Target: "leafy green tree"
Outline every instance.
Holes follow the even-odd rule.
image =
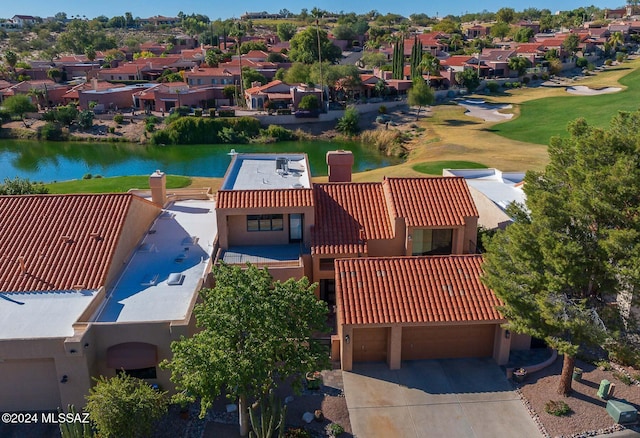
[[[339,118],[336,125],[336,130],[341,133],[345,135],[352,136],[358,133],[360,129],[359,124],[359,114],[356,108],[350,105],[345,111],[343,117]]]
[[[93,111],[85,110],[81,110],[78,114],[77,118],[78,122],[82,129],[90,129],[93,125],[94,115]]]
[[[277,25],[277,32],[278,38],[282,41],[289,41],[295,35],[297,31],[297,27],[292,23],[288,23],[284,22]]]
[[[308,83],[310,79],[310,65],[298,62],[297,62],[292,64],[290,68],[285,71],[284,78],[284,82],[289,84],[304,83]]]
[[[504,40],[505,37],[510,34],[511,29],[510,25],[505,22],[499,22],[493,25],[492,24],[490,31],[490,35],[494,38],[500,38],[500,40]]]
[[[266,52],[268,52],[268,49],[265,42],[263,41],[247,41],[243,43],[242,43],[240,47],[240,52],[241,54],[245,54],[253,50],[258,50]]]
[[[243,84],[245,89],[251,88],[253,82],[257,82],[263,85],[267,83],[267,80],[264,75],[263,75],[256,70],[249,67],[243,67]]]
[[[319,45],[321,49],[321,55],[322,61],[326,61],[332,63],[338,61],[342,55],[341,49],[333,44],[328,38],[327,34],[323,29],[317,30],[311,26],[306,29],[296,34],[290,41],[291,49],[289,52],[289,57],[292,61],[301,62],[307,64],[311,64],[319,60],[318,51]],[[318,34],[320,42],[318,44]]]
[[[432,26],[433,31],[443,32],[448,34],[459,33],[461,29],[460,23],[456,22],[449,18],[444,18],[437,23]]]
[[[553,137],[549,147],[550,162],[543,172],[529,172],[525,178],[524,190],[527,197],[527,206],[512,206],[511,211],[514,223],[487,241],[484,281],[505,304],[500,310],[508,320],[511,330],[541,338],[565,356],[558,391],[561,395],[571,392],[571,378],[576,355],[582,346],[601,345],[607,337],[610,342],[618,329],[624,339],[624,325],[615,320],[627,318],[631,303],[622,304],[640,287],[640,218],[636,212],[640,201],[640,164],[637,147],[640,137],[636,128],[640,122],[640,112],[621,112],[614,118],[608,130],[591,127],[581,118],[569,124],[569,138]],[[606,303],[617,297],[623,299],[617,310]]]
[[[473,91],[479,86],[480,82],[477,71],[474,69],[464,69],[464,70],[455,74],[455,78],[456,82],[466,88],[470,91]]]
[[[514,41],[522,43],[526,43],[530,41],[534,36],[534,30],[528,27],[520,27],[514,32],[513,37]]]
[[[298,108],[302,110],[317,110],[319,107],[319,100],[317,96],[313,94],[309,94],[302,97],[298,105]]]
[[[96,384],[90,389],[85,409],[101,437],[110,438],[135,438],[149,436],[153,429],[154,423],[167,413],[168,401],[167,393],[155,390],[144,380],[133,378],[123,373],[118,373],[118,375],[110,379],[103,376],[96,380]]]
[[[508,66],[510,70],[517,71],[519,76],[521,76],[525,73],[527,68],[531,67],[531,63],[529,59],[521,56],[517,56],[509,58],[508,62]]]
[[[226,85],[223,89],[222,94],[223,92],[223,96],[227,99],[232,100],[236,97],[238,91],[236,86],[234,85]]]
[[[413,78],[412,86],[408,94],[408,104],[411,106],[418,106],[418,110],[416,114],[416,120],[418,120],[420,111],[423,106],[431,105],[434,101],[434,94],[431,88],[422,78],[423,77],[418,76],[418,77]]]
[[[47,77],[55,82],[58,82],[62,77],[62,72],[60,69],[56,68],[52,68],[47,71]]]
[[[39,194],[45,194],[50,191],[42,184],[33,182],[26,178],[15,177],[15,179],[5,178],[3,183],[0,183],[0,195],[16,195]]]
[[[29,112],[33,112],[37,110],[30,97],[26,95],[21,94],[17,94],[17,95],[6,97],[2,103],[2,105],[6,111],[13,116],[21,117],[20,118],[26,128],[27,126],[24,115]]]
[[[172,380],[181,392],[175,397],[175,401],[201,399],[201,416],[205,415],[215,399],[225,391],[231,398],[239,400],[240,434],[244,437],[248,431],[248,401],[267,395],[280,381],[325,367],[329,361],[327,351],[313,335],[326,329],[327,305],[314,296],[315,285],[310,285],[306,277],[299,280],[290,279],[285,282],[274,281],[266,269],[261,269],[249,264],[243,267],[222,264],[213,268],[215,288],[200,291],[202,301],[194,306],[197,326],[202,329],[193,336],[172,343],[173,359],[162,364],[172,371]]]
[[[8,66],[9,66],[11,70],[14,70],[17,62],[18,62],[18,57],[16,53],[10,50],[6,50],[4,56],[5,61]]]
[[[579,34],[574,33],[570,33],[565,39],[562,44],[563,49],[569,53],[572,57],[577,52],[580,40]]]
[[[513,22],[514,21],[516,17],[516,13],[514,9],[512,8],[507,7],[503,7],[496,12],[496,20],[500,23],[506,23],[508,24]]]
[[[349,26],[345,25],[339,25],[334,27],[332,31],[334,37],[339,40],[344,40],[351,41],[357,37],[357,35],[353,29]]]
[[[364,65],[368,67],[380,67],[388,63],[387,57],[384,53],[380,52],[372,52],[368,51],[362,54],[361,60]]]

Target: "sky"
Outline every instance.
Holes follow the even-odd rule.
[[[314,7],[334,12],[352,12],[361,13],[376,10],[383,14],[390,12],[408,16],[413,13],[424,13],[430,16],[460,15],[485,10],[494,12],[503,7],[510,7],[518,11],[531,7],[539,9],[548,9],[555,13],[558,9],[569,10],[584,6],[594,5],[599,8],[617,8],[627,3],[622,0],[562,0],[530,0],[525,2],[492,0],[457,0],[441,2],[437,1],[432,2],[375,0],[347,2],[343,0],[317,0],[313,1],[297,0],[280,0],[271,3],[263,0],[223,1],[201,0],[155,0],[151,1],[141,0],[67,0],[63,2],[48,0],[30,0],[25,3],[16,1],[2,0],[0,11],[0,18],[10,18],[15,15],[30,15],[44,17],[52,16],[59,12],[65,12],[68,17],[79,15],[93,18],[102,15],[109,17],[121,15],[130,11],[134,17],[146,18],[157,15],[175,16],[181,11],[188,15],[192,13],[206,14],[212,20],[219,18],[237,18],[245,12],[264,11],[275,13],[284,8],[299,14],[301,7],[310,10]]]

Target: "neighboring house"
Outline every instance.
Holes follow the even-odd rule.
[[[510,77],[512,73],[508,66],[510,58],[517,56],[516,50],[510,49],[488,49],[484,48],[479,56],[480,64],[489,67],[488,73],[488,77]]]
[[[182,82],[155,84],[148,88],[141,90],[133,95],[134,106],[140,109],[144,109],[152,111],[164,111],[168,112],[173,108],[184,106],[189,107],[209,108],[214,106],[222,96],[221,90],[212,86],[191,87]]]
[[[155,16],[145,19],[140,19],[140,25],[149,24],[155,26],[160,26],[164,25],[173,26],[180,24],[181,19],[177,17],[168,17],[158,15],[160,16]]]
[[[338,334],[332,337],[332,359],[341,359],[343,370],[350,370],[354,362],[387,360],[391,368],[399,368],[401,360],[420,358],[490,356],[503,365],[512,346],[527,347],[528,336],[515,341],[499,326],[506,321],[496,311],[497,298],[479,282],[481,257],[475,255],[478,213],[464,178],[387,178],[381,183],[350,183],[353,157],[349,151],[328,152],[329,183],[315,184],[311,182],[306,154],[235,154],[218,194],[217,217],[220,251],[215,260],[240,265],[250,262],[268,268],[275,279],[306,276],[319,284],[317,295],[337,310]]]
[[[79,93],[82,91],[103,91],[111,89],[126,87],[124,84],[114,84],[104,81],[98,81],[97,79],[93,79],[90,81],[81,83],[81,84],[74,86],[65,93],[62,97],[63,104],[68,104],[74,102],[79,102]]]
[[[34,80],[24,81],[10,86],[1,91],[2,99],[11,96],[20,94],[25,95],[30,95],[34,104],[38,104],[42,106],[55,106],[64,102],[63,97],[66,92],[70,89],[70,85],[60,84],[48,79],[44,80]],[[33,92],[36,90],[39,92],[39,96]]]
[[[223,88],[228,85],[233,85],[240,80],[240,74],[239,69],[220,68],[201,67],[185,71],[184,76],[186,82],[191,86],[205,85]]]
[[[174,391],[169,372],[158,367],[159,362],[171,357],[171,341],[194,334],[193,306],[209,275],[216,227],[213,203],[204,192],[191,200],[180,200],[179,193],[170,201],[164,185],[164,173],[154,173],[151,178],[152,201],[133,194],[0,196],[0,249],[4,260],[0,267],[0,375],[0,393],[12,396],[0,398],[0,410],[7,412],[16,411],[52,410],[72,404],[81,409],[95,376],[111,377],[122,371],[169,391]]]
[[[112,81],[139,81],[143,80],[142,72],[144,65],[132,63],[126,63],[113,68],[108,68],[100,69],[97,73],[97,77],[99,80]]]
[[[295,86],[287,84],[279,80],[275,80],[264,85],[258,85],[245,90],[245,100],[248,109],[257,110],[263,109],[267,102],[271,102],[276,106],[284,108],[288,107],[293,104],[294,99],[292,90]]]
[[[470,39],[483,38],[490,35],[491,26],[475,25],[464,30],[466,39]]]
[[[525,174],[521,172],[503,172],[497,169],[443,169],[443,176],[448,177],[452,176],[465,178],[471,195],[479,213],[478,226],[488,230],[503,229],[512,222],[512,218],[506,214],[507,207],[514,202],[525,205],[526,199],[523,189],[523,182]]]
[[[14,15],[11,19],[11,20],[16,27],[21,28],[22,28],[36,24],[38,22],[38,18],[28,15]]]
[[[85,110],[90,108],[90,103],[102,105],[104,109],[116,111],[124,109],[135,108],[134,95],[139,92],[146,89],[157,86],[158,84],[149,83],[123,86],[119,84],[106,88],[103,86],[96,89],[78,90],[78,99],[79,109]]]
[[[546,52],[543,45],[539,43],[521,43],[516,46],[516,56],[523,57],[529,60],[532,66],[537,66],[545,60],[544,56]]]

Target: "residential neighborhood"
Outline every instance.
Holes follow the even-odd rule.
[[[554,12],[533,7],[441,16],[313,10],[246,11],[239,18],[214,19],[202,14],[90,17],[61,12],[49,17],[19,15],[0,19],[0,200],[0,436],[373,437],[640,436],[640,340],[637,327],[640,249],[638,135],[640,80],[640,5],[631,1],[617,9],[590,7]]]

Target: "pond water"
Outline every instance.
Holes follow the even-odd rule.
[[[0,182],[6,178],[13,178],[17,176],[35,181],[48,182],[80,179],[86,174],[99,175],[106,177],[149,174],[158,168],[169,174],[206,177],[223,177],[232,157],[228,154],[232,148],[239,152],[297,153],[302,152],[308,153],[312,176],[320,176],[327,174],[325,155],[327,151],[340,149],[351,150],[355,158],[354,172],[383,167],[399,163],[399,159],[382,156],[373,148],[369,148],[358,143],[331,142],[327,141],[284,142],[265,145],[255,144],[233,145],[196,145],[156,146],[122,143],[39,142],[11,140],[0,140]]]

